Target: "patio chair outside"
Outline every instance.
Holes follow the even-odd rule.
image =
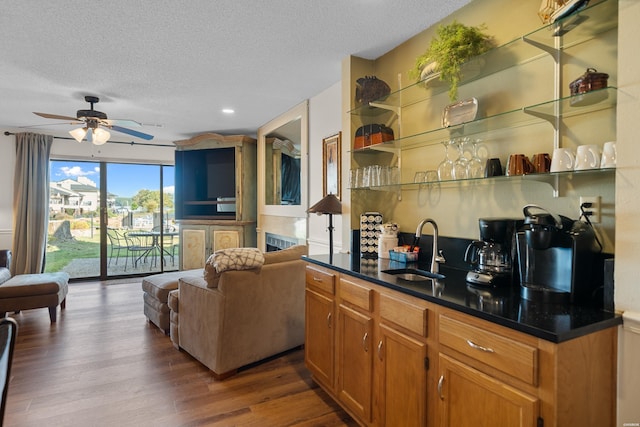
[[[126,257],[127,244],[124,235],[116,229],[111,228],[107,228],[107,235],[109,240],[110,246],[110,252],[108,266],[110,264],[115,252],[116,259],[114,264],[117,265],[121,250],[125,250],[125,255]],[[125,271],[126,269],[126,259],[125,261]]]
[[[151,263],[151,267],[152,269],[155,262],[156,252],[156,247],[154,244],[153,236],[147,232],[128,232],[124,234],[126,242],[128,253],[131,257],[134,268],[137,268],[138,262],[146,262],[148,257],[153,256]],[[125,272],[126,270],[126,263],[125,265]]]

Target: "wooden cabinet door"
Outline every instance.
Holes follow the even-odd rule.
[[[392,328],[384,325],[380,325],[380,338],[377,345],[376,354],[381,369],[377,371],[380,376],[380,386],[378,402],[379,420],[378,425],[385,426],[421,427],[427,425],[426,420],[427,390],[427,370],[426,365],[427,345]]]
[[[326,386],[333,390],[334,386],[334,331],[333,320],[334,303],[333,299],[307,288],[306,290],[305,323],[305,334],[306,338],[305,347],[305,363],[314,376],[316,380],[321,382]]]
[[[441,427],[536,427],[539,414],[539,400],[499,381],[456,360],[440,353],[439,364],[438,398],[440,406]]]
[[[181,270],[187,270],[199,268],[203,268],[206,260],[206,243],[207,239],[206,232],[206,228],[200,227],[195,227],[181,226],[180,245],[180,252]]]
[[[340,304],[338,311],[338,370],[337,393],[339,400],[356,416],[368,424],[371,420],[373,364],[372,351],[372,329],[373,321],[371,317]]]

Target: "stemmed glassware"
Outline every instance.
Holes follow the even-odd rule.
[[[464,179],[468,178],[468,165],[469,161],[465,155],[465,146],[468,141],[468,138],[461,138],[454,142],[458,150],[458,158],[455,160],[452,173],[452,179]]]
[[[478,178],[483,177],[484,173],[484,165],[482,160],[478,154],[478,144],[481,140],[475,139],[471,140],[472,150],[472,156],[467,165],[467,174],[468,178]]]
[[[439,165],[437,170],[438,174],[438,178],[440,181],[444,181],[453,179],[453,175],[454,163],[450,157],[451,153],[450,147],[456,143],[454,139],[446,141],[441,141],[445,148],[445,157],[443,161]]]

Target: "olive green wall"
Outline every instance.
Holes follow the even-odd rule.
[[[578,219],[580,196],[602,196],[602,222],[595,227],[608,252],[614,252],[615,208],[615,189],[613,174],[579,175],[559,178],[557,185],[550,179],[544,181],[515,179],[465,182],[423,186],[418,189],[403,190],[400,199],[394,193],[379,191],[351,191],[351,228],[358,228],[359,213],[373,210],[382,212],[385,220],[399,223],[402,231],[412,232],[421,218],[430,217],[436,220],[442,236],[474,238],[478,235],[478,217],[522,217],[522,206],[535,203],[556,213]],[[554,99],[554,60],[541,50],[534,59],[461,87],[458,99],[478,98],[480,118]],[[537,15],[540,1],[476,0],[443,21],[446,25],[455,19],[467,25],[486,25],[486,31],[493,36],[498,45],[502,45],[541,27],[542,23]],[[343,63],[344,104],[345,111],[353,107],[356,79],[365,75],[374,75],[388,83],[394,91],[412,84],[407,74],[415,58],[424,51],[435,34],[435,27],[431,27],[374,61],[353,57]],[[610,75],[609,84],[615,86],[617,73],[617,28],[592,40],[566,49],[563,53],[559,96],[568,96],[570,82],[583,74],[588,66]],[[523,153],[529,156],[541,152],[552,153],[554,146],[554,131],[550,123],[513,127],[482,136],[482,148],[489,157],[499,157],[504,167],[509,154]],[[560,145],[573,148],[582,144],[601,144],[616,138],[615,114],[605,111],[587,116],[578,116],[564,121]],[[451,102],[445,91],[425,102],[419,102],[402,110],[401,126],[394,120],[393,127],[397,137],[411,135],[440,127],[443,108]],[[401,157],[402,182],[412,182],[416,171],[435,170],[444,156],[444,146],[438,145],[403,150]],[[345,144],[350,144],[354,132],[362,123],[361,119],[347,114],[343,128],[352,130],[343,136]],[[352,168],[382,161],[378,157],[358,155],[352,159]]]

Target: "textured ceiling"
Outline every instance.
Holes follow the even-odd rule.
[[[131,119],[145,124],[138,130],[156,135],[154,142],[168,142],[211,131],[226,134],[244,133],[255,134],[257,128],[288,109],[339,81],[341,60],[349,55],[374,59],[468,3],[471,0],[253,0],[154,0],[91,2],[84,0],[29,1],[4,0],[0,17],[0,127],[15,129],[26,126],[28,130],[64,136],[75,126],[33,115],[34,111],[75,117],[76,110],[90,108],[84,101],[84,95],[96,95],[102,100],[94,107],[108,114],[110,119]],[[112,132],[112,140],[131,141],[130,136]],[[222,108],[234,108],[234,116],[222,113]]]

